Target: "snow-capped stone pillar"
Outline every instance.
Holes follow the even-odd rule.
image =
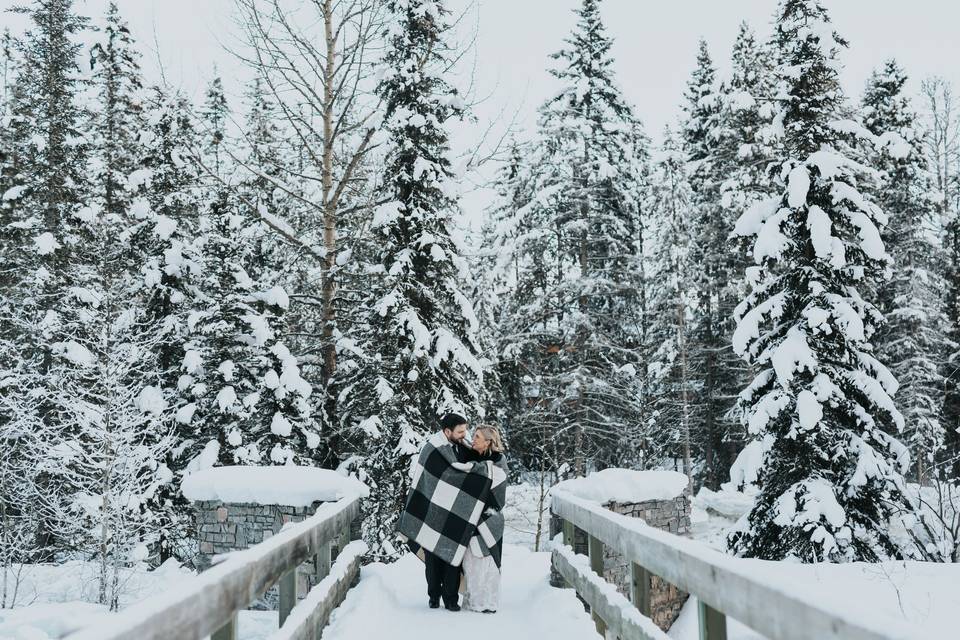
[[[227,466],[202,470],[187,476],[181,487],[184,495],[194,503],[196,540],[198,544],[197,569],[205,570],[215,563],[217,556],[249,548],[278,533],[286,524],[301,521],[313,515],[321,504],[338,500],[349,495],[367,495],[367,489],[362,483],[329,470],[292,466],[262,467]],[[307,562],[298,567],[295,584],[287,584],[288,588],[295,586],[296,593],[305,594],[329,572],[330,561],[349,540],[341,539],[331,544],[330,557],[318,556],[317,563]],[[252,608],[277,609],[280,604],[279,590],[275,585]],[[354,523],[351,539],[359,537],[359,523]]]
[[[561,482],[554,488],[603,505],[607,509],[629,517],[639,518],[649,525],[679,535],[689,537],[691,525],[691,505],[686,475],[671,471],[636,471],[620,469],[608,469],[580,478]],[[650,572],[634,572],[629,561],[605,547],[603,561],[603,577],[628,598],[632,598],[634,579],[645,580],[646,584],[637,584],[636,593],[645,595],[644,600],[649,600],[649,612],[644,611],[664,632],[671,627],[689,595]],[[576,553],[587,554],[589,543],[587,533],[576,528],[573,538],[573,547]],[[552,533],[559,532],[559,519],[552,516]],[[562,587],[563,579],[552,574],[551,584]],[[643,612],[647,603],[635,602]]]

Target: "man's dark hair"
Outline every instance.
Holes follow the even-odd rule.
[[[458,414],[450,413],[443,416],[440,421],[441,428],[444,430],[453,430],[458,426],[467,424],[467,420]]]

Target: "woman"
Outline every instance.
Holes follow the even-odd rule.
[[[499,480],[494,482],[484,502],[485,508],[475,533],[464,556],[463,567],[465,588],[464,609],[486,613],[495,613],[499,605],[501,572],[502,542],[504,523],[502,511],[505,503],[507,469],[501,437],[497,427],[482,425],[475,430],[472,442],[472,459],[481,462],[488,462],[491,466],[491,476]]]

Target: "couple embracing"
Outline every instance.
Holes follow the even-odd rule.
[[[467,442],[467,420],[457,414],[449,414],[440,419],[440,430],[428,439],[411,468],[412,485],[397,527],[412,549],[425,563],[429,607],[438,608],[441,600],[448,611],[460,611],[459,592],[464,591],[464,609],[494,614],[499,606],[500,588],[500,571],[504,525],[503,509],[506,497],[507,469],[501,437],[496,427],[481,425],[475,429],[471,441]]]

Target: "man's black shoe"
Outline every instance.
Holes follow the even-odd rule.
[[[430,601],[429,599],[429,608],[434,609],[440,608],[439,607],[439,600],[435,600],[431,599]]]
[[[448,611],[456,612],[461,610],[461,608],[458,603],[455,603],[451,604],[446,604],[445,607]]]

